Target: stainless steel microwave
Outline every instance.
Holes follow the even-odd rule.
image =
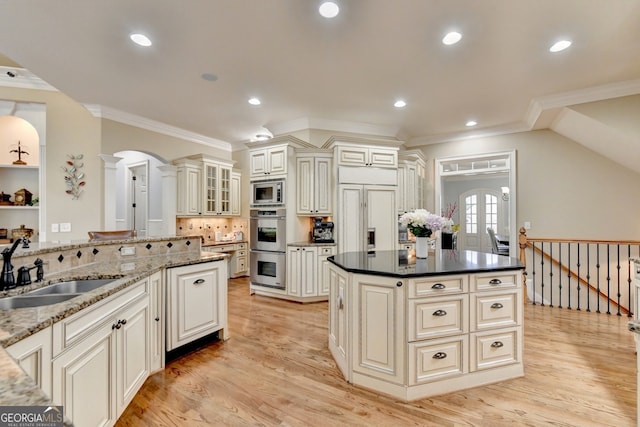
[[[284,179],[273,179],[275,180],[252,181],[250,186],[251,188],[251,192],[250,207],[256,208],[259,207],[277,207],[285,205],[285,183]]]

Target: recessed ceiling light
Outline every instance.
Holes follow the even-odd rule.
[[[468,127],[472,127],[477,125],[477,122],[473,120],[469,120],[465,125]]]
[[[449,32],[444,37],[443,36],[442,43],[446,45],[451,45],[456,43],[460,41],[462,37],[461,33],[455,32]]]
[[[201,76],[202,79],[209,81],[215,81],[219,78],[214,74],[210,73],[203,73]]]
[[[150,39],[146,36],[142,34],[137,33],[135,34],[131,34],[130,37],[133,42],[139,45],[144,47],[148,47],[152,45],[152,43]]]
[[[407,105],[405,101],[403,100],[398,100],[394,102],[394,107],[399,108],[403,108]]]
[[[253,97],[248,100],[249,104],[256,106],[261,104],[261,103],[260,99],[256,98],[257,97]]]
[[[339,7],[335,2],[331,1],[325,1],[320,5],[318,10],[319,10],[320,15],[326,18],[332,18],[336,17],[339,13]]]
[[[572,42],[568,40],[560,40],[553,44],[549,49],[549,51],[555,53],[555,52],[559,52],[566,49],[571,46]]]

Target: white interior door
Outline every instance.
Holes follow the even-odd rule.
[[[505,220],[502,214],[502,200],[500,191],[489,189],[473,189],[460,195],[459,204],[461,211],[461,225],[458,240],[459,248],[484,252],[491,252],[491,242],[488,234],[486,230],[490,227],[497,232],[502,229],[502,224]]]
[[[128,215],[129,221],[128,225],[129,229],[136,229],[138,237],[145,237],[147,234],[148,210],[148,177],[147,162],[140,164],[133,164],[129,166],[130,184],[130,215]]]

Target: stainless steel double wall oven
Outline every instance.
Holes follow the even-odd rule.
[[[286,286],[286,208],[263,208],[261,209],[251,209],[250,214],[250,280],[253,285],[285,290]]]

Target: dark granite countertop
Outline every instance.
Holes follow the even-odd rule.
[[[425,259],[417,259],[413,256],[409,256],[410,252],[405,250],[368,252],[352,252],[335,255],[328,258],[330,262],[349,272],[356,273],[387,276],[403,278],[497,271],[524,269],[524,265],[516,258],[475,251],[438,249]]]

